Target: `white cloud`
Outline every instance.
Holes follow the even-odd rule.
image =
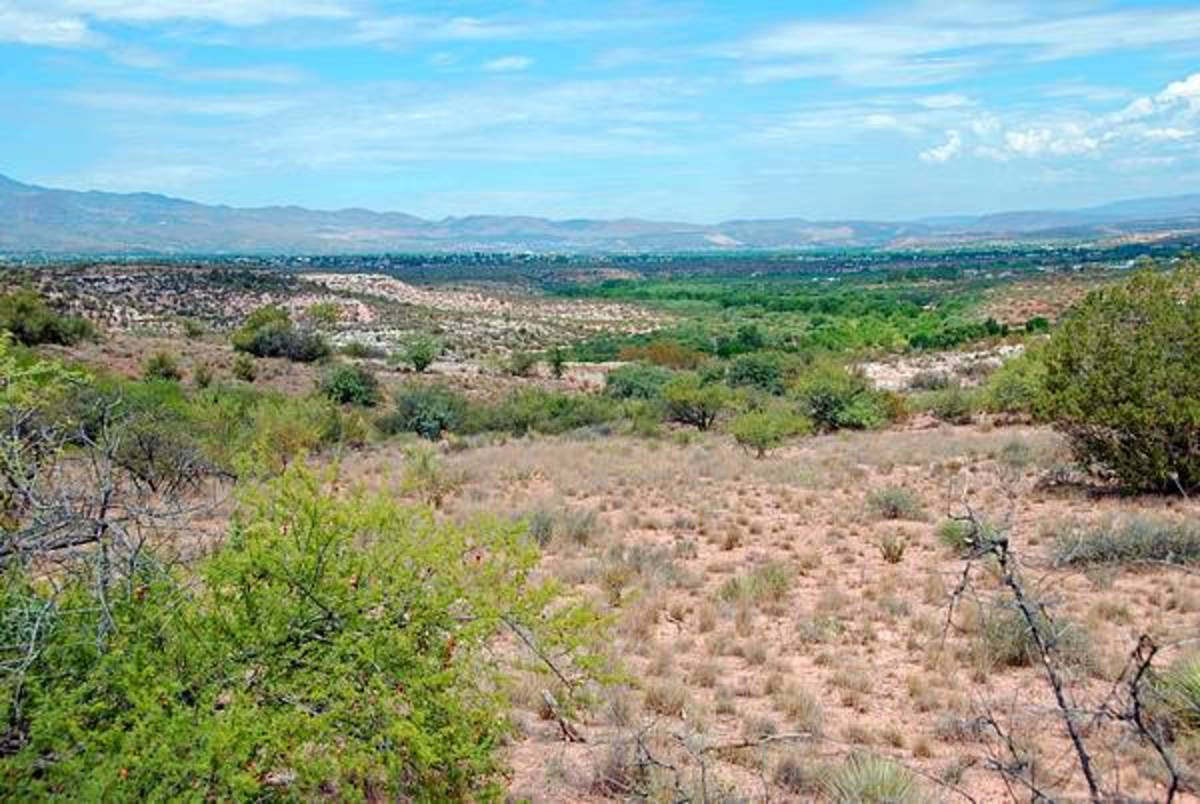
[[[946,132],[946,141],[941,145],[932,147],[924,151],[919,155],[921,160],[930,163],[944,163],[952,159],[961,152],[963,143],[960,132],[952,129]]]
[[[25,11],[18,8],[6,8],[0,4],[0,42],[12,42],[17,44],[60,47],[77,47],[98,44],[101,38],[90,30],[83,20],[69,16],[60,16],[43,14],[35,11]]]
[[[523,56],[506,56],[487,61],[482,66],[485,71],[492,72],[509,72],[527,70],[533,63],[533,59]]]
[[[890,14],[783,24],[720,50],[720,55],[743,62],[746,81],[762,81],[827,77],[846,83],[885,86],[941,83],[993,65],[1010,64],[1017,60],[1050,61],[1136,48],[1158,47],[1200,41],[1200,9],[1168,6],[1108,10],[1095,4],[1061,3],[922,3]]]

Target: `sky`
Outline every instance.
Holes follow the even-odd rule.
[[[709,222],[739,218],[900,219],[1018,209],[1088,206],[1122,198],[1200,192],[1200,3],[1099,0],[866,2],[579,0],[399,2],[384,0],[0,0],[0,175],[63,188],[155,192],[238,206],[293,204],[321,208],[363,207],[422,215],[527,214],[554,217],[632,217]]]

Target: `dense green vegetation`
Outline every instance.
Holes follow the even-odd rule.
[[[63,314],[51,308],[40,295],[30,290],[19,290],[14,292],[0,295],[0,331],[7,331],[19,343],[30,346],[44,344],[70,345],[95,336],[94,328],[86,319]]]
[[[1168,274],[1142,270],[1128,282],[1094,291],[1078,306],[1052,337],[1045,354],[1046,413],[1069,438],[1082,465],[1134,489],[1174,492],[1200,490],[1200,266],[1193,261]]]
[[[790,352],[928,349],[945,349],[1009,333],[1005,326],[975,314],[983,282],[953,282],[900,276],[882,277],[872,275],[840,277],[762,277],[716,276],[681,279],[619,280],[555,287],[555,292],[564,296],[647,303],[661,307],[683,317],[683,323],[657,334],[626,337],[602,337],[576,347],[576,358],[583,360],[613,360],[624,349],[651,344],[656,340],[671,341],[685,348],[722,358],[768,349]]]

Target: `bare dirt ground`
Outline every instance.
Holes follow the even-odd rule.
[[[1048,687],[1035,667],[995,667],[983,656],[979,612],[1000,589],[986,568],[977,579],[979,597],[963,598],[952,617],[948,606],[965,564],[937,536],[938,525],[967,502],[993,520],[1007,522],[1027,579],[1058,616],[1073,622],[1086,642],[1089,664],[1072,681],[1081,701],[1096,702],[1107,692],[1140,633],[1148,631],[1165,640],[1200,633],[1200,587],[1193,576],[1170,570],[1077,572],[1052,569],[1047,548],[1063,522],[1134,513],[1197,516],[1200,506],[1175,499],[1118,497],[1046,482],[1061,475],[1066,456],[1056,434],[1036,427],[993,428],[983,425],[818,437],[797,443],[766,460],[753,460],[721,436],[639,441],[614,438],[515,440],[452,454],[447,459],[468,478],[447,513],[461,518],[484,512],[554,518],[557,530],[547,545],[543,567],[615,619],[611,656],[626,672],[626,683],[600,693],[595,707],[575,717],[586,743],[566,743],[540,697],[545,680],[532,675],[517,682],[519,734],[508,749],[512,795],[537,801],[619,800],[638,739],[656,760],[675,767],[694,790],[704,756],[707,789],[745,800],[811,800],[801,769],[862,750],[882,754],[984,801],[1009,800],[997,775],[985,768],[997,751],[978,718],[990,711],[1037,757],[1034,773],[1047,788],[1069,794],[1082,790]],[[347,459],[345,476],[379,488],[393,487],[403,472],[399,447],[385,446]],[[1127,744],[1101,760],[1106,770],[1118,764],[1129,796],[1151,795],[1161,781],[1145,751]],[[919,499],[922,511],[903,519],[886,519],[871,510],[868,495],[888,487],[905,488]],[[749,581],[766,568],[780,580],[760,596]],[[907,546],[897,562],[886,561],[881,544],[899,539]],[[745,741],[755,748],[720,748]]]

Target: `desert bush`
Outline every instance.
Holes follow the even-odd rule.
[[[919,496],[909,489],[898,486],[889,486],[877,489],[868,493],[866,503],[869,511],[880,518],[891,520],[908,520],[919,521],[925,518],[924,506]]]
[[[772,773],[772,782],[792,794],[814,797],[823,791],[826,771],[823,766],[815,764],[812,759],[805,751],[793,750],[785,753],[777,760]]]
[[[259,357],[270,357],[285,358],[294,362],[312,362],[327,357],[330,352],[329,346],[318,333],[298,329],[292,321],[288,312],[278,305],[268,305],[257,309],[250,314],[243,326],[234,333],[231,340],[235,350]]]
[[[445,433],[455,431],[461,427],[468,409],[468,402],[461,395],[444,385],[413,384],[403,387],[393,394],[394,410],[377,420],[377,427],[385,435],[396,435],[402,433],[411,433],[430,440],[437,440]]]
[[[254,382],[257,378],[257,367],[252,356],[245,354],[238,354],[235,358],[232,367],[232,373],[235,378],[242,381],[250,383]]]
[[[196,319],[188,317],[183,317],[179,322],[183,334],[186,338],[194,340],[203,337],[207,332],[207,328],[204,323]]]
[[[792,411],[779,407],[770,407],[766,409],[746,411],[738,415],[729,422],[728,428],[737,443],[745,449],[752,451],[757,457],[762,458],[771,450],[781,445],[787,438],[811,432],[812,428],[811,422]]]
[[[891,409],[883,394],[876,392],[870,381],[861,371],[849,369],[835,362],[821,361],[805,371],[795,384],[795,393],[803,412],[819,430],[828,431],[840,429],[870,429],[884,426],[891,417]]]
[[[908,382],[908,389],[915,391],[937,391],[946,389],[954,384],[954,378],[946,371],[930,369],[917,372]]]
[[[966,424],[971,422],[978,407],[977,395],[973,391],[952,385],[942,390],[931,391],[922,395],[919,401],[920,405],[940,421],[952,424]]]
[[[941,543],[957,554],[965,557],[981,545],[977,542],[991,541],[1001,535],[998,526],[988,521],[983,521],[976,524],[966,521],[953,519],[946,519],[939,526],[937,530],[937,537]]]
[[[870,754],[854,754],[829,772],[824,779],[825,792],[831,801],[837,804],[931,804],[935,799],[928,795],[911,772],[890,760]]]
[[[662,395],[668,418],[676,422],[693,426],[703,431],[709,429],[729,403],[730,395],[728,388],[718,383],[704,383],[697,374],[681,374],[673,379],[662,388]]]
[[[508,373],[516,377],[529,377],[533,372],[537,365],[537,356],[530,352],[518,350],[510,356],[506,366]]]
[[[908,541],[902,534],[888,533],[880,538],[878,545],[882,558],[889,564],[897,564],[902,561],[907,549]]]
[[[780,563],[770,562],[759,567],[748,573],[742,574],[729,579],[718,589],[717,595],[720,600],[727,603],[761,603],[778,599],[791,587],[793,573]]]
[[[977,656],[988,667],[1026,667],[1040,661],[1037,643],[1028,621],[1022,612],[1014,604],[994,607],[983,611],[978,635]],[[1082,626],[1063,618],[1051,618],[1039,605],[1034,612],[1034,621],[1048,647],[1064,665],[1079,669],[1088,667],[1092,661],[1090,638]]]
[[[332,301],[315,302],[304,311],[304,316],[315,325],[326,328],[335,326],[341,319],[343,311],[341,305]]]
[[[778,395],[785,391],[785,372],[783,357],[776,353],[753,352],[735,357],[730,361],[725,374],[725,380],[732,388],[749,387],[768,393]]]
[[[342,364],[334,367],[325,374],[320,383],[320,391],[335,404],[348,404],[372,407],[378,403],[381,393],[378,381],[373,372],[365,366],[354,364]]]
[[[1132,489],[1161,492],[1193,491],[1200,488],[1200,265],[1192,262],[1168,274],[1144,270],[1127,282],[1092,292],[1053,333],[1046,349],[1046,403],[1049,416],[1068,439],[1079,463]]]
[[[0,331],[8,331],[17,343],[28,346],[43,344],[71,345],[83,340],[95,337],[95,331],[90,322],[83,318],[62,314],[48,306],[43,298],[33,290],[24,289],[0,295]]]
[[[674,374],[671,370],[651,364],[635,363],[615,368],[606,375],[605,393],[617,399],[633,399],[652,400],[660,397],[663,389],[671,380]]]
[[[187,796],[225,800],[322,798],[456,800],[501,795],[497,749],[508,730],[502,668],[488,653],[509,622],[522,628],[580,680],[587,676],[569,657],[586,653],[596,619],[576,605],[563,605],[554,586],[531,576],[538,556],[517,525],[488,519],[461,526],[438,522],[427,510],[403,507],[388,498],[326,492],[312,476],[291,471],[284,478],[246,496],[225,545],[195,569],[201,583],[187,582],[147,559],[125,583],[113,585],[106,607],[90,606],[91,572],[68,573],[59,579],[60,594],[24,579],[0,590],[0,623],[6,631],[35,615],[46,628],[21,676],[3,673],[0,718],[22,728],[8,733],[0,766],[8,794],[27,801],[54,798],[161,800]],[[4,667],[14,657],[5,638]]]
[[[998,413],[1036,415],[1039,410],[1045,393],[1046,367],[1040,350],[1030,348],[1020,355],[1007,360],[989,376],[982,390],[982,399],[984,407],[991,412]]]
[[[1192,653],[1177,660],[1164,672],[1154,679],[1154,689],[1157,694],[1161,714],[1177,733],[1200,733],[1200,653]]]
[[[419,496],[422,501],[436,509],[441,508],[446,499],[460,488],[464,482],[462,475],[450,469],[431,446],[420,445],[406,449],[403,488],[406,492]]]
[[[679,370],[694,370],[707,359],[703,353],[675,341],[657,340],[644,345],[624,347],[616,356],[620,361],[635,362],[642,362],[657,366]]]
[[[1200,562],[1200,525],[1190,521],[1142,516],[1115,517],[1096,524],[1068,523],[1055,535],[1052,552],[1055,563],[1061,566],[1081,566],[1105,564],[1149,563],[1187,564]]]
[[[520,388],[492,405],[478,405],[472,408],[465,429],[471,432],[498,431],[520,436],[532,432],[544,434],[560,434],[583,428],[614,422],[621,413],[619,405],[612,399],[596,394],[567,393],[536,388]]]
[[[427,370],[443,351],[443,346],[440,340],[430,334],[422,334],[410,338],[397,355],[399,361],[410,366],[416,373],[422,373]]]
[[[193,384],[199,389],[205,389],[212,385],[214,378],[214,373],[212,367],[206,362],[198,362],[193,369]]]
[[[346,357],[357,359],[382,359],[387,357],[387,352],[378,346],[360,341],[351,341],[341,346],[339,351]]]
[[[142,373],[143,379],[173,382],[177,382],[182,379],[183,374],[174,355],[163,351],[159,351],[149,357],[143,365]]]
[[[560,379],[564,376],[567,362],[567,352],[561,347],[556,345],[547,352],[546,361],[550,368],[552,376],[556,379]]]

